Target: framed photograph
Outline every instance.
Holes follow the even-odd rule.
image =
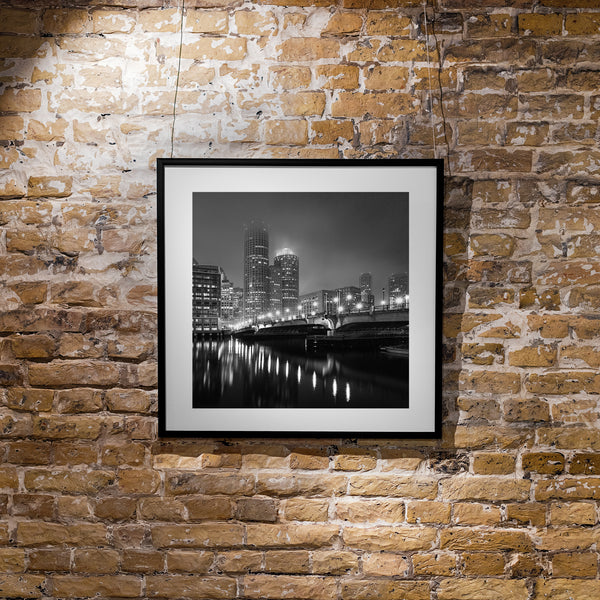
[[[159,302],[159,432],[161,436],[310,435],[412,437],[428,438],[441,436],[441,250],[443,191],[443,160],[328,160],[158,159]]]

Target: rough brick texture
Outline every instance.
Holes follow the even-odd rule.
[[[444,433],[442,441],[345,439],[158,440],[156,430],[156,158],[169,156],[181,17],[177,0],[0,0],[0,435],[0,596],[11,598],[98,598],[504,600],[586,599],[599,598],[600,399],[600,191],[600,10],[596,0],[439,0],[428,2],[427,41],[421,0],[187,0],[174,143],[174,157],[446,157],[444,373]]]

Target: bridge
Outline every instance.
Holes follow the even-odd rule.
[[[350,312],[340,313],[318,313],[314,315],[307,315],[304,317],[296,317],[289,320],[289,324],[298,323],[325,324],[328,328],[333,330],[350,323],[364,323],[391,322],[398,323],[399,327],[409,322],[409,311],[407,308],[391,309],[386,309],[378,308],[373,310],[355,310]],[[268,326],[275,323],[266,321],[263,325]]]
[[[332,314],[324,314],[307,317],[308,322],[320,322],[324,319],[329,321],[331,329],[336,329],[343,325],[351,323],[365,323],[363,324],[382,322],[396,322],[401,325],[409,322],[409,310],[405,308],[401,309],[376,310],[372,311],[367,310],[344,313]]]

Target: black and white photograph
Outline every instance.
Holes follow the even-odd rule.
[[[443,162],[429,159],[341,160],[241,159],[159,159],[158,165],[159,430],[160,436],[243,435],[315,435],[437,437],[441,431],[441,319]]]
[[[288,193],[196,193],[193,197],[192,325],[193,329],[193,406],[197,408],[408,408],[409,315],[408,193]]]

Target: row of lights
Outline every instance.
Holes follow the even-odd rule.
[[[261,321],[275,318],[276,321],[283,320],[290,320],[294,317],[290,314],[290,308],[285,308],[285,315],[282,317],[281,311],[278,310],[259,315],[257,319]],[[399,305],[408,305],[409,295],[390,298],[390,306],[394,304]],[[337,306],[336,313],[342,313],[346,310],[344,305],[339,305],[340,299],[336,297],[331,300]],[[301,312],[303,307],[300,303],[297,306],[298,314],[295,316],[304,318],[306,317],[306,313]],[[318,305],[318,301],[313,301],[312,306],[311,316],[315,316]],[[362,310],[364,306],[362,302],[358,302],[355,307],[358,311]],[[348,294],[346,297],[347,302],[351,302],[353,298],[353,294]],[[252,322],[250,321],[246,321],[240,326],[246,326]],[[385,306],[386,304],[385,300],[382,300],[380,305]]]

